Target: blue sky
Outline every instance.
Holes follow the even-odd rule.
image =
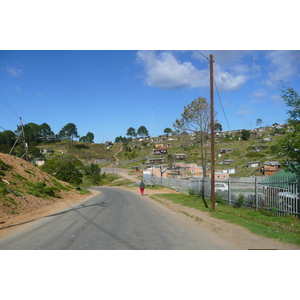
[[[0,51],[0,126],[7,130],[15,130],[20,116],[25,124],[31,122],[38,124],[48,123],[56,134],[63,126],[70,122],[76,125],[80,136],[85,136],[89,131],[95,134],[95,142],[112,141],[118,136],[125,136],[129,126],[137,129],[142,125],[146,127],[151,135],[161,135],[166,127],[173,128],[173,124],[183,111],[184,107],[198,97],[204,97],[209,100],[209,65],[205,56],[214,55],[214,75],[219,94],[215,93],[215,109],[217,113],[217,121],[223,125],[223,131],[231,129],[254,129],[258,118],[262,119],[264,125],[271,125],[276,122],[282,124],[287,118],[287,108],[281,98],[281,81],[285,81],[296,90],[300,92],[300,50],[270,51],[255,50],[227,51],[222,50],[214,51],[207,50],[191,51],[120,50],[38,51]],[[222,103],[225,115],[220,104]],[[9,109],[6,104],[14,110]]]

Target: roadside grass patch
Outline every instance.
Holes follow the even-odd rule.
[[[75,187],[73,187],[69,185],[65,186],[63,185],[53,178],[52,180],[51,178],[51,182],[59,189],[65,191],[69,191],[74,188]]]
[[[166,199],[180,205],[194,208],[202,211],[209,212],[211,216],[217,218],[245,227],[251,232],[258,235],[276,240],[280,242],[294,244],[300,246],[300,220],[293,216],[289,216],[281,217],[272,215],[260,210],[256,211],[242,207],[236,208],[230,206],[224,202],[216,204],[214,211],[204,206],[202,198],[194,196],[190,196],[185,194],[157,194],[151,197],[157,201],[156,197]],[[211,203],[210,199],[206,199],[206,200],[210,208]]]
[[[55,193],[59,191],[59,188],[55,187],[51,187],[46,185],[45,182],[39,182],[35,184],[33,184],[33,186],[27,193],[34,196],[39,197],[43,197],[45,198],[50,197],[54,197],[58,198],[57,194]]]

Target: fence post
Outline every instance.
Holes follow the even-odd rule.
[[[231,207],[231,184],[230,177],[228,177],[228,203]]]
[[[255,180],[255,210],[258,210],[258,178],[256,175]]]

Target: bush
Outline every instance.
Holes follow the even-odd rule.
[[[244,204],[244,195],[242,194],[240,194],[237,201],[236,206],[238,208],[242,207]]]

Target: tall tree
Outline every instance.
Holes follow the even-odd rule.
[[[164,133],[169,134],[173,133],[172,132],[171,128],[165,128],[164,131]]]
[[[137,134],[141,137],[143,138],[149,136],[148,130],[147,130],[145,126],[140,126],[137,131]]]
[[[215,123],[214,126],[214,130],[217,131],[222,131],[222,125],[219,123]]]
[[[137,134],[134,128],[132,127],[130,127],[127,131],[126,135],[132,138],[137,136]]]
[[[88,132],[86,136],[81,137],[79,140],[79,142],[90,143],[94,143],[94,134],[90,132]]]
[[[52,131],[50,126],[46,123],[44,123],[40,125],[39,132],[42,135],[43,139],[45,145],[47,138],[48,137],[52,135],[54,135],[53,131]]]
[[[69,123],[63,127],[60,131],[59,134],[62,139],[67,139],[71,142],[72,141],[73,143],[73,138],[75,138],[79,137],[77,130],[77,128],[75,124],[73,123]],[[70,145],[71,147],[71,144]]]
[[[290,87],[286,87],[283,83],[282,94],[281,98],[285,101],[286,105],[291,108],[287,113],[289,114],[288,123],[289,130],[284,136],[282,140],[277,144],[279,152],[286,156],[287,163],[287,169],[291,172],[298,174],[300,177],[300,97],[299,93]]]
[[[250,139],[251,134],[250,131],[243,129],[241,134],[241,138],[242,140],[246,140],[246,141]]]
[[[195,134],[200,147],[200,152],[202,164],[203,176],[206,177],[207,153],[207,143],[209,138],[210,126],[210,109],[206,99],[201,97],[199,97],[193,101],[187,106],[184,107],[184,111],[181,115],[181,119],[177,119],[173,125],[175,129],[182,131],[186,131]]]
[[[263,123],[262,119],[258,118],[256,121],[256,126],[261,126]]]

